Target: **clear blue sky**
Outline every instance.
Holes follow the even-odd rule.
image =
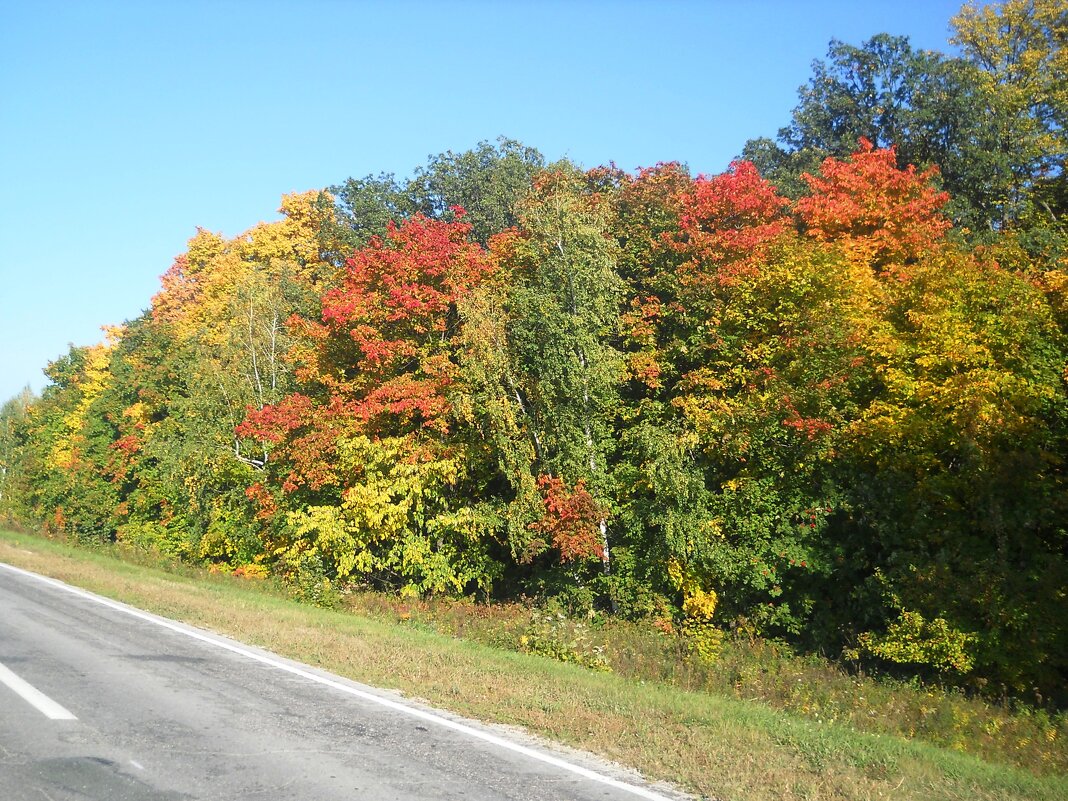
[[[771,136],[787,121],[813,59],[824,57],[831,36],[855,44],[880,31],[908,35],[915,46],[947,50],[948,21],[962,3],[955,0],[604,2],[395,2],[132,0],[127,2],[0,0],[0,402],[29,384],[39,392],[45,381],[41,368],[74,345],[100,341],[100,325],[120,323],[146,308],[164,272],[198,226],[232,236],[274,215],[281,194],[333,185],[348,177],[389,170],[406,176],[432,153],[462,149],[503,134],[538,148],[550,159],[567,156],[588,167],[612,161],[628,169],[668,160],[686,161],[695,172],[720,173],[750,137]]]

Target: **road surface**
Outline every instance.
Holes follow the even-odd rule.
[[[394,694],[373,689],[192,627],[169,621],[0,563],[0,800],[9,801],[177,801],[184,799],[334,800],[405,801],[460,799],[467,801],[538,800],[603,801],[680,798],[670,791],[655,789],[612,767],[404,701]]]

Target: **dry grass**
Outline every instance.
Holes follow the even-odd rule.
[[[424,625],[403,624],[352,612],[323,610],[299,605],[241,580],[198,574],[194,571],[169,572],[23,535],[1,534],[0,559],[176,619],[180,619],[377,686],[397,689],[442,707],[480,719],[525,726],[531,731],[638,768],[648,777],[673,781],[708,798],[768,801],[775,799],[965,799],[979,801],[1068,798],[1068,778],[988,764],[974,757],[891,736],[861,733],[841,724],[809,720],[756,703],[591,670],[441,634]]]

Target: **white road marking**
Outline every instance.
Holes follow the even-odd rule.
[[[258,662],[386,708],[463,734],[585,778],[653,801],[675,801],[669,797],[644,787],[619,780],[560,758],[511,741],[475,727],[414,707],[376,695],[253,651],[182,624],[103,597],[45,576],[0,562],[0,568],[43,582],[76,596],[242,656]]]
[[[47,717],[53,720],[77,720],[75,715],[24,680],[0,662],[0,682],[9,688]]]
[[[134,760],[130,760],[130,764],[134,767],[139,770],[144,770],[144,768],[141,764]]]

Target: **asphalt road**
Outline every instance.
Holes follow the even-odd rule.
[[[244,799],[329,801],[336,799],[402,800],[595,799],[679,798],[673,792],[649,787],[631,775],[601,763],[404,701],[398,695],[376,690],[188,626],[169,621],[0,564],[0,800],[9,801],[133,801],[193,799]]]

